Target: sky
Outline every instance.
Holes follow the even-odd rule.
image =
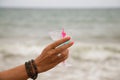
[[[31,8],[120,8],[120,0],[0,0],[0,7],[16,7]]]

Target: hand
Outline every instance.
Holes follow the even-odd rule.
[[[56,41],[53,43],[49,45],[42,51],[41,55],[36,58],[35,60],[36,66],[37,64],[38,71],[39,73],[44,72],[54,67],[58,64],[66,59],[67,59],[69,51],[68,50],[69,47],[73,45],[73,42],[69,42],[68,44],[65,44],[61,46],[60,45],[69,40],[70,40],[70,37],[67,37]]]

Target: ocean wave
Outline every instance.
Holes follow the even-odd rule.
[[[71,55],[73,59],[78,60],[94,60],[92,61],[96,60],[94,61],[99,60],[97,61],[101,60],[105,60],[108,59],[114,55],[119,54],[120,54],[120,46],[111,44],[112,45],[108,44],[110,45],[100,44],[87,44],[77,43],[72,47],[71,51]]]
[[[76,42],[70,49],[70,54],[72,57],[72,58],[77,60],[78,58],[78,60],[81,59],[99,59],[97,60],[102,59],[107,59],[107,57],[118,54],[120,54],[120,46],[115,44],[108,44],[110,45],[106,44],[107,45],[103,44],[87,44]],[[35,43],[16,43],[12,44],[14,43],[10,44],[11,43],[7,44],[4,44],[0,46],[0,54],[6,56],[6,57],[10,57],[18,55],[23,55],[23,56],[35,54],[38,55],[36,54],[40,54],[40,53],[43,49],[45,46],[45,44],[40,46],[41,45],[39,45]]]
[[[93,44],[81,43],[77,42],[68,50],[70,50],[70,54],[68,59],[66,62],[70,63],[73,66],[65,68],[67,67],[63,66],[61,67],[57,67],[45,73],[41,74],[42,75],[38,77],[38,79],[42,79],[49,80],[49,78],[52,78],[52,80],[58,80],[62,78],[60,77],[65,75],[63,73],[67,74],[66,75],[63,79],[68,80],[74,79],[79,80],[79,79],[90,80],[110,80],[114,79],[115,80],[119,80],[119,78],[118,74],[120,74],[120,68],[119,70],[120,64],[118,64],[120,60],[120,47],[119,45],[107,44]],[[0,69],[1,71],[4,70],[11,68],[24,63],[26,61],[34,58],[37,57],[45,46],[46,45],[43,45],[39,46],[32,43],[16,43],[12,44],[8,43],[10,44],[5,44],[0,46]]]

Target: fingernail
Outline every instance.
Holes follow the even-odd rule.
[[[74,41],[72,41],[71,44],[74,44]]]
[[[71,39],[71,37],[69,36],[66,37],[69,39]]]

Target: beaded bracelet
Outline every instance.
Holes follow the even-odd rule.
[[[34,77],[36,79],[38,75],[38,71],[34,61],[33,58],[31,61],[35,72]]]
[[[31,61],[25,62],[25,67],[28,77],[34,80],[36,79],[38,75],[38,71],[34,61],[33,58]]]

